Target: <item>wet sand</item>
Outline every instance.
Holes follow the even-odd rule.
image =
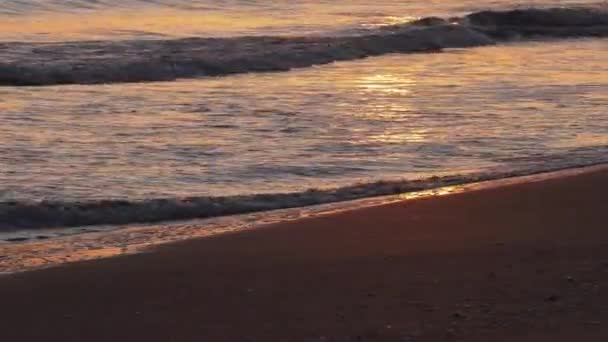
[[[491,341],[605,341],[608,336],[608,207],[608,171],[599,172],[410,201],[269,226],[255,230],[163,246],[150,253],[70,264],[64,266],[0,277],[0,319],[4,341]]]

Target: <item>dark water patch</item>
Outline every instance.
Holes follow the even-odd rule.
[[[9,238],[5,239],[5,241],[10,242],[22,242],[27,241],[30,239],[26,237],[16,237],[14,238]]]
[[[519,9],[508,11],[483,11],[470,14],[465,17],[472,25],[491,27],[554,27],[584,27],[603,26],[608,25],[608,16],[606,12],[593,8],[586,8],[581,7],[577,8]]]
[[[608,11],[592,8],[550,8],[548,9],[520,9],[509,11],[487,11],[477,12],[466,16],[462,22],[468,26],[493,38],[498,41],[507,39],[522,38],[565,38],[588,37],[606,37],[608,33]]]

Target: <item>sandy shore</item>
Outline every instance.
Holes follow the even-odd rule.
[[[582,175],[417,200],[268,226],[257,230],[167,245],[151,253],[70,264],[60,267],[0,277],[0,319],[4,341],[423,341],[605,341],[608,337],[608,179],[608,172],[602,171]]]

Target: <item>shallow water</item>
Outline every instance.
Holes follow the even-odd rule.
[[[608,40],[583,40],[537,44],[533,43],[450,51],[442,54],[394,55],[283,73],[257,74],[174,82],[92,86],[69,86],[34,88],[0,88],[0,142],[2,166],[0,200],[31,200],[48,199],[78,201],[88,199],[172,197],[196,195],[231,195],[264,192],[296,191],[314,187],[332,187],[379,179],[412,178],[529,167],[550,168],[567,160],[602,161],[608,141],[608,122],[605,118],[608,100]]]

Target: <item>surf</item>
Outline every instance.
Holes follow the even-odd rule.
[[[252,36],[221,38],[193,38],[158,40],[94,41],[60,43],[5,43],[0,46],[0,86],[40,86],[70,84],[91,84],[166,81],[188,78],[224,76],[243,73],[260,72],[277,72],[394,53],[437,53],[445,49],[478,47],[517,41],[564,39],[608,36],[608,11],[600,8],[575,7],[571,8],[520,9],[505,11],[482,11],[459,17],[448,18],[428,17],[408,23],[372,29],[358,35],[289,37],[271,36]]]

